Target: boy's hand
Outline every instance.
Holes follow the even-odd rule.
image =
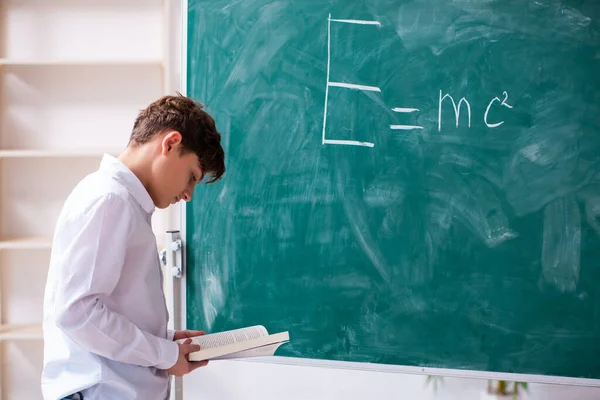
[[[200,350],[200,346],[195,344],[191,344],[191,339],[187,338],[184,343],[178,343],[179,349],[179,356],[177,362],[170,368],[167,371],[169,374],[177,376],[182,376],[187,374],[200,367],[204,366],[208,364],[207,360],[195,362],[188,361],[188,354]]]
[[[183,330],[181,331],[176,331],[174,335],[173,340],[176,341],[182,339],[191,338],[204,335],[205,333],[204,331],[190,330]]]

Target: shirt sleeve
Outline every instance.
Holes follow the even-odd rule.
[[[114,289],[118,282],[125,259],[127,241],[132,228],[133,212],[126,200],[114,195],[109,195],[97,201],[84,215],[63,223],[58,232],[64,238],[70,239],[70,243],[62,249],[60,281],[58,285],[55,303],[58,327],[75,342],[92,352],[107,358],[121,362],[160,369],[167,369],[174,365],[178,359],[179,351],[177,343],[167,339],[155,336],[138,328],[131,320],[107,307],[103,301]]]
[[[174,330],[168,329],[167,332],[167,339],[172,340],[170,341],[174,340],[174,335],[175,337],[176,330]]]

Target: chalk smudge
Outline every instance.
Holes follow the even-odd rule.
[[[573,196],[566,196],[549,203],[544,210],[543,242],[542,249],[542,265],[543,277],[546,282],[554,286],[561,292],[573,292],[576,288],[579,278],[581,243],[581,217],[578,204]]]

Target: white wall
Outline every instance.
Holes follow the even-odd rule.
[[[163,54],[161,0],[3,0],[7,5],[8,10],[6,22],[5,58],[38,62],[49,60],[63,62],[81,61],[86,63],[161,62]]]
[[[164,0],[0,0],[0,400],[41,399],[40,379],[42,367],[43,345],[41,338],[42,305],[54,226],[65,199],[77,182],[87,174],[97,169],[104,151],[117,154],[125,147],[137,112],[165,92],[165,45]],[[154,219],[158,234],[165,231],[164,214],[157,212]]]

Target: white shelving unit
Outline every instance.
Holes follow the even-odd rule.
[[[125,147],[137,112],[151,101],[170,92],[170,83],[173,79],[168,58],[171,53],[170,44],[173,40],[169,27],[174,0],[0,0],[0,400],[25,399],[41,399],[40,378],[43,356],[41,329],[43,297],[55,223],[64,201],[76,183],[97,168],[104,152],[116,155]],[[165,230],[164,214],[157,212],[153,220],[158,238],[162,238]]]

